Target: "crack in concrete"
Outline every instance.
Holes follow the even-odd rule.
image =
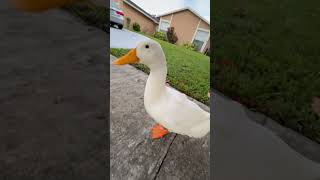
[[[146,140],[141,140],[143,141],[139,141],[134,147],[133,151],[135,151],[139,146],[143,144]]]
[[[174,136],[173,136],[171,141],[166,149],[166,150],[165,154],[161,157],[160,162],[160,164],[153,178],[152,179],[152,180],[156,180],[163,164],[164,160],[165,160],[170,148],[174,141],[177,135],[178,134],[174,133]]]

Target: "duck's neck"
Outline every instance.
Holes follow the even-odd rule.
[[[161,96],[165,89],[166,78],[167,74],[167,68],[166,64],[162,65],[162,66],[154,68],[150,68],[150,74],[147,81],[145,91],[145,100],[150,101],[154,101]]]

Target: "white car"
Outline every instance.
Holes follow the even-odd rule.
[[[110,24],[111,26],[116,25],[117,25],[119,29],[122,29],[123,28],[124,20],[124,14],[118,3],[113,0],[111,0],[110,3]]]

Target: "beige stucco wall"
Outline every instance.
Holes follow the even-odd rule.
[[[199,25],[199,28],[201,28],[205,29],[210,30],[210,28],[209,24],[208,24],[202,20],[201,21]]]
[[[168,14],[170,15],[162,16],[161,19],[162,19],[170,21],[171,17],[172,14]]]
[[[125,15],[124,18],[125,18],[124,27],[127,28],[127,18],[130,18],[131,20],[130,25],[130,29],[132,29],[132,24],[135,22],[137,22],[140,26],[141,31],[148,34],[153,34],[156,30],[156,26],[158,25],[137,10],[133,8],[125,2],[122,1],[124,0],[119,0],[119,3],[123,10]]]
[[[198,24],[200,19],[195,15],[191,12],[187,10],[186,10],[175,13],[174,15],[173,15],[171,23],[171,27],[175,27],[175,31],[178,37],[178,44],[189,43],[191,43],[193,36]]]

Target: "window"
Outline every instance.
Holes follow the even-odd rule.
[[[160,26],[160,31],[165,32],[167,32],[167,30],[170,26],[170,23],[167,21],[165,21],[161,20],[160,24],[159,28]]]
[[[193,43],[195,46],[197,51],[200,51],[201,50],[209,35],[209,32],[201,30],[197,30],[197,32],[193,41]]]

